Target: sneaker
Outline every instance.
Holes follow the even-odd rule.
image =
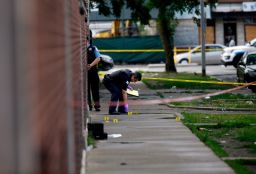
[[[128,115],[128,112],[123,111],[119,111],[120,114],[123,115]]]
[[[122,115],[128,115],[128,112],[121,112],[123,113],[119,113]]]
[[[109,112],[109,115],[120,115],[120,113],[118,112]]]

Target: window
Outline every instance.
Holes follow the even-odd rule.
[[[221,51],[224,49],[222,47],[213,45],[214,46],[206,46],[206,52],[213,52],[217,51]]]
[[[247,61],[247,65],[256,65],[256,54],[250,54],[252,55],[248,55],[247,59],[246,63]]]

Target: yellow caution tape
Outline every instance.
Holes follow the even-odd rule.
[[[102,49],[104,50],[100,50],[100,52],[114,52],[112,53],[119,52],[164,52],[164,49],[120,49],[106,50]]]
[[[166,81],[181,82],[197,83],[215,84],[228,85],[244,85],[248,83],[231,82],[227,82],[213,81],[207,81],[191,80],[179,79],[163,78],[143,78],[143,80],[149,80],[162,81]]]
[[[137,53],[142,52],[140,53],[149,52],[164,52],[164,49],[101,49],[98,51],[102,52],[115,53],[120,53],[124,52],[122,53],[133,52]],[[173,51],[176,53],[177,52],[187,52],[191,51],[191,49],[175,48],[174,49]],[[222,49],[207,49],[204,51],[222,51]],[[200,51],[202,50],[197,50]]]
[[[245,85],[249,83],[230,82],[218,81],[206,81],[192,80],[180,79],[164,78],[152,78],[144,77],[146,78],[142,78],[142,80],[148,80],[161,81],[165,81],[180,82],[196,83],[212,84],[227,85]],[[99,76],[103,76],[106,74],[99,72]],[[251,85],[256,85],[256,83],[254,84]]]

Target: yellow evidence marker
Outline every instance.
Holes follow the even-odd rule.
[[[181,119],[178,115],[176,118],[176,121],[180,121]]]
[[[118,123],[119,121],[116,117],[114,120],[113,118],[113,123]]]
[[[109,122],[110,118],[109,116],[104,116],[104,122]]]

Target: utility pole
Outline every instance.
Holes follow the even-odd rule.
[[[206,21],[205,19],[204,4],[203,0],[200,0],[201,16],[201,22],[200,20],[201,24],[200,23],[201,27],[201,49],[202,53],[201,51],[202,55],[202,76],[206,76],[206,72],[205,59],[205,29],[206,31],[205,26],[206,28],[205,24],[206,25],[205,21]]]

